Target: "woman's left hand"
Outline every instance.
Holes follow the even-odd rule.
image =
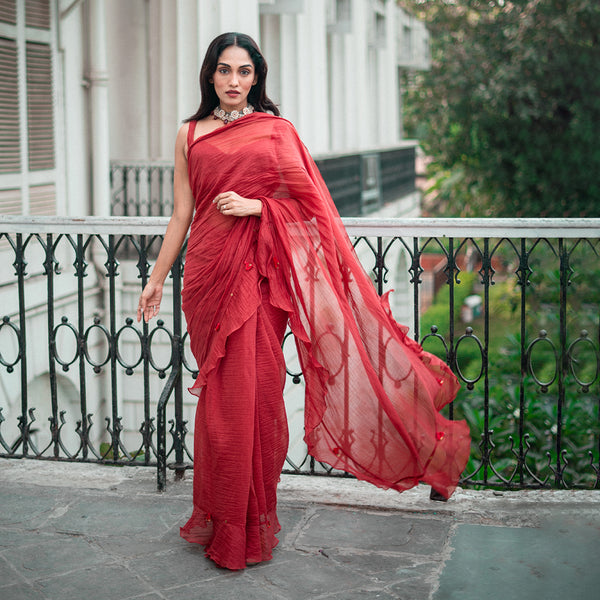
[[[227,191],[217,195],[213,201],[216,205],[217,209],[224,215],[229,216],[241,217],[250,216],[260,216],[262,212],[262,202],[257,199],[245,198],[232,191]]]

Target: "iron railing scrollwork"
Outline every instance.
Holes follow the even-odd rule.
[[[598,255],[600,224],[597,220],[521,220],[415,219],[397,220],[345,219],[345,225],[380,295],[393,286],[403,291],[412,336],[427,350],[437,354],[448,363],[464,386],[445,414],[450,418],[467,418],[473,437],[471,458],[461,480],[463,485],[508,488],[547,487],[600,488],[600,307]],[[165,489],[169,467],[180,477],[193,463],[193,403],[183,386],[196,374],[181,309],[181,289],[185,250],[172,267],[158,321],[136,323],[137,298],[148,278],[167,223],[166,218],[76,219],[6,217],[0,230],[0,456],[158,467],[158,488]],[[286,462],[286,472],[344,475],[316,461],[300,448]],[[289,361],[286,400],[303,387],[303,376],[293,359]],[[466,296],[478,296],[480,307],[469,311]],[[291,357],[293,344],[289,333],[284,340],[284,352]],[[345,378],[344,364],[330,376]],[[355,435],[349,423],[346,441],[351,444]],[[375,458],[378,435],[371,432]],[[384,377],[387,367],[384,360],[378,367]],[[341,355],[346,340],[338,339]]]

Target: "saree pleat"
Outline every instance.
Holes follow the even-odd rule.
[[[227,350],[218,367],[211,372],[200,395],[195,422],[193,495],[194,505],[192,517],[181,530],[181,535],[189,541],[205,545],[207,555],[218,564],[229,569],[243,569],[247,564],[269,560],[277,541],[275,535],[280,528],[276,515],[276,488],[287,451],[288,431],[282,392],[285,379],[285,365],[281,348],[288,314],[271,306],[267,301],[260,306],[256,313],[227,339]]]

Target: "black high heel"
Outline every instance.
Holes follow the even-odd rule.
[[[432,487],[431,486],[430,497],[429,495],[430,500],[435,501],[446,502],[449,500],[445,496],[438,492]]]

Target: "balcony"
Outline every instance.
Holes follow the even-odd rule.
[[[416,175],[415,166],[416,146],[415,142],[406,142],[400,146],[367,151],[315,157],[315,161],[326,183],[339,212],[343,217],[360,216],[373,212],[384,204],[414,193]],[[168,161],[112,161],[110,170],[111,212],[112,216],[167,216],[171,214],[173,193],[173,164]]]
[[[4,599],[87,600],[190,600],[203,599],[318,600],[409,599],[514,600],[527,598],[595,600],[598,594],[598,532],[600,513],[597,491],[533,490],[510,492],[460,490],[443,506],[428,500],[428,489],[421,485],[400,494],[351,479],[283,475],[278,488],[278,514],[282,528],[272,561],[235,573],[219,568],[203,556],[202,549],[181,539],[178,529],[191,515],[192,477],[171,484],[164,493],[157,494],[152,471],[144,467],[114,468],[104,465],[26,460],[0,460],[0,569],[0,597]]]
[[[536,488],[596,489],[600,487],[599,300],[598,246],[600,235],[600,220],[344,219],[344,224],[380,295],[394,286],[392,310],[426,349],[444,358],[460,379],[463,388],[447,412],[449,418],[467,418],[472,434],[472,454],[460,485],[505,490]],[[124,218],[58,218],[4,217],[0,228],[0,456],[154,467],[160,489],[165,489],[167,468],[180,477],[192,464],[194,404],[185,389],[194,378],[195,366],[190,353],[179,301],[185,253],[174,263],[160,319],[148,325],[133,321],[138,295],[147,279],[167,223],[164,217]],[[302,441],[302,379],[289,336],[284,343],[289,375],[285,393],[292,436],[285,472],[344,477],[308,456]]]

